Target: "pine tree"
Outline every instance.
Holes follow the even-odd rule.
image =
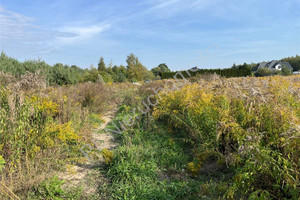
[[[98,71],[106,71],[106,67],[103,57],[101,57],[99,62],[98,65]]]

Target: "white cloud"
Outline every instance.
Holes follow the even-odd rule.
[[[150,1],[149,4],[153,6],[149,9],[149,12],[153,12],[159,16],[162,17],[170,17],[177,14],[184,12],[188,12],[197,11],[209,8],[212,5],[218,2],[220,0],[159,0],[155,1]]]
[[[162,1],[158,1],[151,9],[153,10],[158,9],[164,9],[169,7],[175,4],[180,2],[180,0],[166,0]]]
[[[62,37],[67,38],[77,36],[73,33],[51,30],[46,30],[38,26],[34,25],[34,18],[28,17],[15,12],[10,11],[1,6],[0,7],[0,36],[1,44],[0,49],[5,51],[10,50],[15,54],[20,53],[22,54],[30,52],[30,53],[39,55],[43,54],[48,53],[54,48],[50,43],[58,37]]]
[[[30,17],[25,16],[15,12],[10,11],[6,9],[2,6],[0,6],[0,39],[1,41],[0,45],[0,49],[5,51],[8,49],[11,51],[18,52],[22,54],[30,52],[30,53],[40,55],[49,53],[53,50],[63,45],[67,45],[73,42],[78,41],[82,41],[90,38],[108,29],[110,25],[97,25],[77,27],[66,27],[56,30],[52,30],[44,29],[34,24],[35,19]]]
[[[59,43],[64,44],[69,44],[78,41],[83,41],[83,40],[91,38],[102,32],[103,32],[109,29],[111,25],[107,24],[103,24],[105,25],[94,25],[90,26],[72,27],[67,27],[61,28],[61,31],[64,32],[72,33],[75,35],[72,37],[61,37],[57,38]]]
[[[0,7],[0,27],[1,25],[0,34],[0,38],[3,39],[19,39],[22,34],[23,30],[25,29],[32,28],[36,28],[30,23],[34,20],[33,19],[19,14],[17,13],[6,10],[2,7]]]

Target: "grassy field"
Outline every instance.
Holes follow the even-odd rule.
[[[241,78],[223,78],[214,75],[195,77],[189,80],[168,80],[134,84],[129,83],[111,84],[84,83],[71,86],[37,88],[27,83],[14,82],[1,89],[0,136],[0,164],[2,189],[0,195],[2,199],[15,195],[22,199],[299,199],[300,115],[300,76],[277,76],[258,78],[253,77]],[[80,150],[83,146],[90,145],[90,156],[97,158],[97,149],[92,142],[93,138],[92,133],[102,122],[100,118],[114,106],[119,108],[115,118],[105,129],[114,136],[117,147],[110,150],[99,150],[105,162],[96,166],[95,170],[102,175],[91,177],[91,182],[98,182],[96,191],[87,194],[84,186],[64,187],[68,183],[59,177],[59,173],[66,171],[68,165],[78,165],[88,162]]]

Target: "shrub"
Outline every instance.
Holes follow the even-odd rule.
[[[292,71],[288,68],[284,66],[283,65],[282,69],[281,73],[282,71],[282,75],[291,75],[292,73]]]
[[[0,94],[0,153],[6,163],[2,175],[2,181],[15,190],[25,190],[29,188],[38,181],[38,171],[43,171],[52,170],[50,166],[55,164],[52,159],[63,159],[66,151],[81,143],[77,133],[72,126],[71,121],[61,123],[55,120],[57,115],[60,111],[59,105],[53,101],[48,97],[44,97],[35,95],[31,95],[23,97],[8,89],[1,89]],[[48,155],[51,151],[56,153]],[[44,168],[45,162],[47,167]],[[1,162],[1,167],[3,162]]]
[[[269,70],[271,69],[265,67],[263,68],[259,68],[255,74],[256,74],[256,76],[260,77],[274,75],[278,73],[278,72],[274,70]]]
[[[198,74],[215,74],[229,78],[230,77],[241,77],[250,76],[252,75],[251,70],[243,69],[238,69],[230,68],[228,69],[201,69],[197,71],[193,72],[194,71],[182,71],[180,72],[184,77],[185,78],[187,78],[195,76]],[[162,72],[161,78],[164,79],[172,78],[177,74],[175,73],[180,73],[178,72]],[[178,78],[182,78],[181,76],[175,76]]]

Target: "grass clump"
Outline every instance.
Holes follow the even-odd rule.
[[[198,184],[204,184],[208,181],[207,177],[196,178],[190,177],[186,170],[186,163],[192,159],[192,155],[189,151],[190,145],[177,136],[169,134],[165,125],[159,124],[149,132],[143,128],[143,123],[139,123],[139,128],[136,127],[132,130],[123,132],[119,139],[120,143],[118,147],[114,152],[114,156],[111,163],[108,164],[105,170],[107,176],[111,182],[110,184],[100,187],[100,191],[104,193],[108,199],[193,199],[208,196],[217,198],[219,190],[213,182],[207,184],[207,192],[202,189]],[[125,113],[123,112],[116,118],[119,119]]]
[[[56,176],[53,177],[48,179],[47,179],[41,183],[37,186],[34,187],[27,195],[27,199],[37,200],[41,199],[54,200],[73,199],[81,199],[82,192],[82,188],[77,188],[73,190],[68,191],[63,189],[62,187],[65,181],[61,180]]]

